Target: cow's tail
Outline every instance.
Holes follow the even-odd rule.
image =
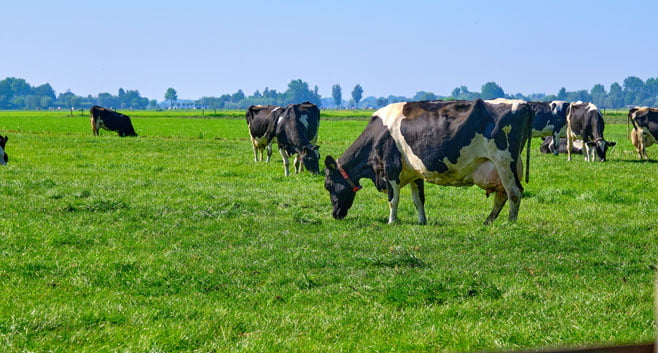
[[[630,138],[630,127],[631,117],[634,111],[634,109],[630,109],[627,116],[627,138],[631,139]],[[634,126],[635,128],[635,125]]]
[[[528,132],[526,146],[526,173],[525,182],[529,184],[530,155],[531,143],[533,126],[534,118],[534,113],[531,109],[530,118],[528,122]]]

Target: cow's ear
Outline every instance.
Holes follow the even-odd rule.
[[[616,144],[616,142],[611,141],[607,141],[607,145],[611,147],[615,146]]]
[[[325,158],[325,167],[330,170],[334,170],[337,169],[337,164],[333,157],[329,155]]]

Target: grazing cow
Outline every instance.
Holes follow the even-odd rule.
[[[533,126],[533,137],[539,137],[552,136],[552,138],[543,140],[552,143],[560,138],[560,136],[564,136],[566,129],[566,116],[569,104],[564,101],[553,101],[551,102],[530,102],[528,103],[534,111],[535,116]],[[560,149],[550,146],[550,150],[553,154],[558,155]]]
[[[6,165],[8,161],[8,155],[7,155],[5,150],[6,144],[8,140],[8,136],[4,136],[4,137],[0,135],[0,154],[2,154],[2,159],[0,159],[0,165]]]
[[[533,112],[529,105],[521,101],[500,100],[488,102],[479,99],[472,101],[427,101],[391,104],[375,112],[365,130],[337,161],[329,155],[325,160],[325,187],[329,192],[335,219],[343,219],[352,205],[357,191],[361,189],[359,181],[362,177],[371,179],[379,191],[387,192],[390,212],[388,222],[396,222],[400,189],[407,184],[411,184],[412,198],[418,213],[419,224],[426,224],[424,205],[424,181],[439,185],[460,186],[477,185],[486,191],[487,196],[495,192],[494,207],[484,223],[489,225],[496,219],[506,201],[510,200],[509,220],[514,221],[517,217],[523,188],[520,181],[522,170],[521,151],[527,140],[528,150],[532,132]]]
[[[284,109],[278,106],[270,105],[259,105],[249,107],[246,113],[246,119],[249,129],[254,155],[254,161],[258,163],[259,159],[258,156],[260,152],[260,161],[262,161],[264,150],[267,149],[267,157],[266,162],[269,162],[272,154],[271,140],[275,132],[275,125],[278,115],[282,113]]]
[[[658,108],[639,107],[630,109],[628,115],[628,121],[633,123],[633,130],[631,130],[631,140],[640,159],[648,159],[646,148],[656,143],[658,136]]]
[[[319,146],[315,145],[318,135],[318,131],[320,119],[320,113],[317,106],[309,102],[305,102],[300,104],[294,104],[288,105],[282,113],[276,119],[275,135],[283,161],[285,175],[289,176],[289,156],[293,154],[297,154],[294,161],[295,173],[301,172],[304,167],[314,174],[319,174],[319,161],[320,155],[318,151]]]
[[[544,154],[552,153],[557,155],[554,151],[555,145],[553,141],[553,136],[545,137],[540,147],[540,152]],[[573,140],[572,153],[578,154],[582,154],[583,144],[582,140]],[[559,153],[566,153],[567,139],[561,136],[560,141],[558,148],[559,148]]]
[[[568,160],[571,161],[571,154],[573,147],[573,142],[577,137],[581,137],[584,143],[586,158],[587,161],[594,161],[594,152],[601,162],[605,162],[608,148],[616,145],[616,143],[611,141],[606,141],[603,134],[604,128],[604,121],[601,114],[596,105],[589,103],[576,102],[569,105],[567,116],[567,150]]]
[[[93,106],[90,110],[90,120],[92,131],[95,136],[99,135],[100,128],[111,131],[116,131],[120,137],[129,136],[137,136],[129,117],[123,114],[98,106]]]

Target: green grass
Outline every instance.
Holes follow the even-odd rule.
[[[9,135],[9,165],[0,169],[0,191],[3,207],[0,216],[0,321],[0,346],[6,352],[188,351],[193,352],[268,352],[491,351],[651,341],[654,337],[653,286],[658,258],[658,184],[655,161],[638,162],[626,135],[626,125],[607,124],[605,137],[619,142],[606,163],[586,163],[579,157],[568,163],[565,156],[539,155],[539,139],[533,141],[530,183],[526,185],[517,224],[507,224],[507,206],[492,227],[481,226],[493,204],[478,188],[426,187],[428,225],[418,226],[408,187],[403,190],[398,224],[387,226],[388,208],[385,195],[376,192],[368,180],[345,221],[333,221],[323,178],[304,174],[285,178],[278,153],[270,164],[254,164],[245,121],[238,119],[206,119],[153,116],[132,118],[139,138],[120,138],[109,132],[93,138],[87,117],[35,116],[1,112],[0,133]],[[322,121],[319,140],[322,156],[341,154],[364,128],[366,119]],[[650,157],[658,156],[658,149],[648,148]]]

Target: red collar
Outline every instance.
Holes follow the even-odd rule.
[[[347,173],[340,165],[336,160],[336,162],[338,171],[339,171],[342,176],[352,188],[352,191],[355,193],[361,189],[362,189],[362,186],[355,184],[351,179]]]

